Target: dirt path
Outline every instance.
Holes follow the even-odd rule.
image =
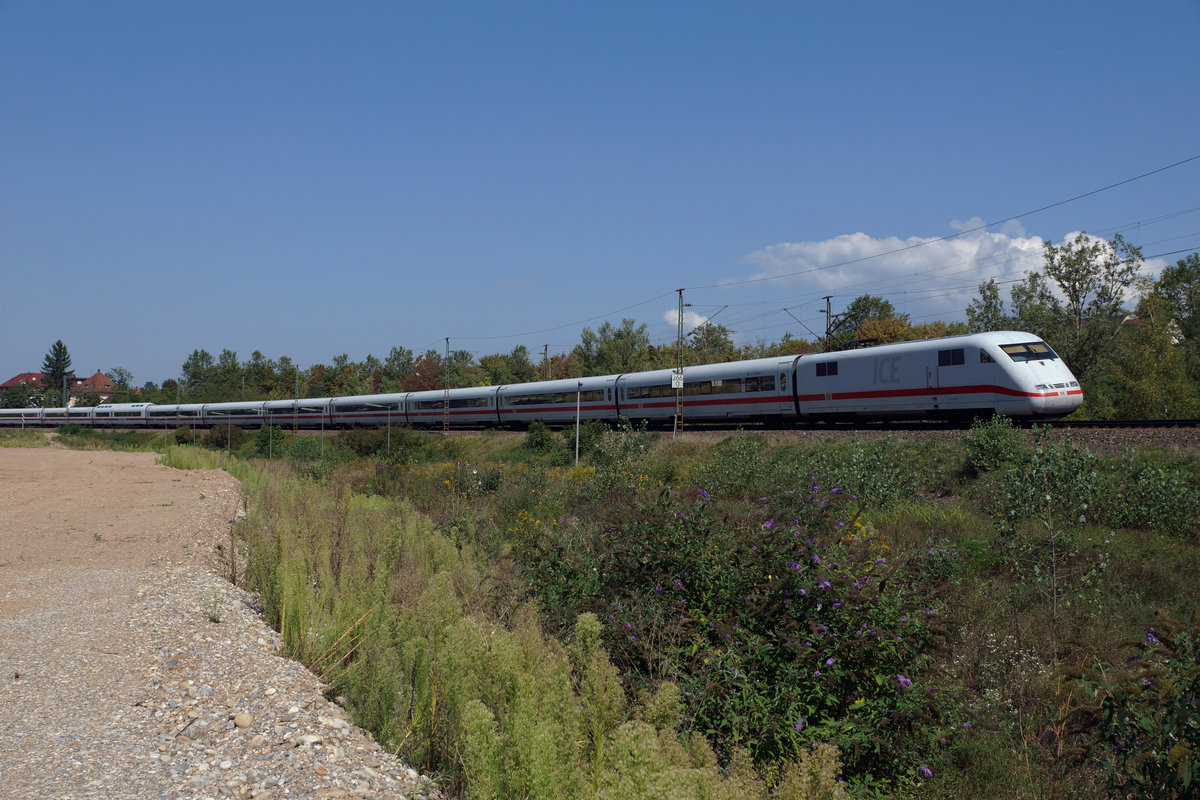
[[[154,464],[154,455],[48,449],[0,449],[0,800],[35,798],[248,798],[439,797],[431,783],[386,753],[322,696],[324,687],[300,665],[278,657],[278,636],[263,624],[250,597],[227,582],[230,522],[242,508],[238,482],[221,471],[181,471]]]

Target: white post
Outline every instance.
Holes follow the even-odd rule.
[[[578,466],[579,460],[580,426],[580,416],[581,394],[582,381],[577,381],[577,409],[575,437],[575,465]]]

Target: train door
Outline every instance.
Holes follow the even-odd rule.
[[[618,416],[618,408],[616,378],[610,378],[605,381],[603,412],[599,416],[616,419]]]
[[[795,404],[793,398],[793,388],[789,383],[790,363],[779,364],[776,373],[776,395],[779,403],[774,408],[781,416],[791,416],[795,414]]]
[[[940,367],[926,366],[926,387],[929,400],[929,408],[936,411],[939,407],[940,381]]]

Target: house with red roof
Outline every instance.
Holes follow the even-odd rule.
[[[93,375],[87,378],[79,378],[72,373],[70,380],[70,392],[73,397],[78,397],[93,392],[100,396],[102,402],[108,400],[116,391],[115,387],[111,380],[98,369]],[[23,372],[0,384],[0,392],[23,385],[28,387],[32,392],[39,392],[42,388],[44,376],[42,372]]]

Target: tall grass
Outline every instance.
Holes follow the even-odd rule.
[[[34,429],[5,429],[0,431],[0,447],[25,448],[31,448],[44,446],[48,443],[44,433]]]
[[[320,482],[268,464],[250,500],[250,514],[240,531],[247,541],[250,585],[260,592],[268,619],[281,630],[286,654],[306,664],[346,700],[358,721],[411,762],[442,777],[450,791],[474,798],[715,797],[779,797],[750,769],[733,775],[719,768],[704,737],[683,735],[679,692],[668,682],[641,701],[630,701],[601,642],[601,626],[592,614],[581,615],[566,643],[545,636],[537,608],[517,588],[506,584],[502,565],[488,562],[468,543],[455,543],[405,501],[355,494],[341,481]],[[836,754],[823,754],[830,791],[836,791]]]

